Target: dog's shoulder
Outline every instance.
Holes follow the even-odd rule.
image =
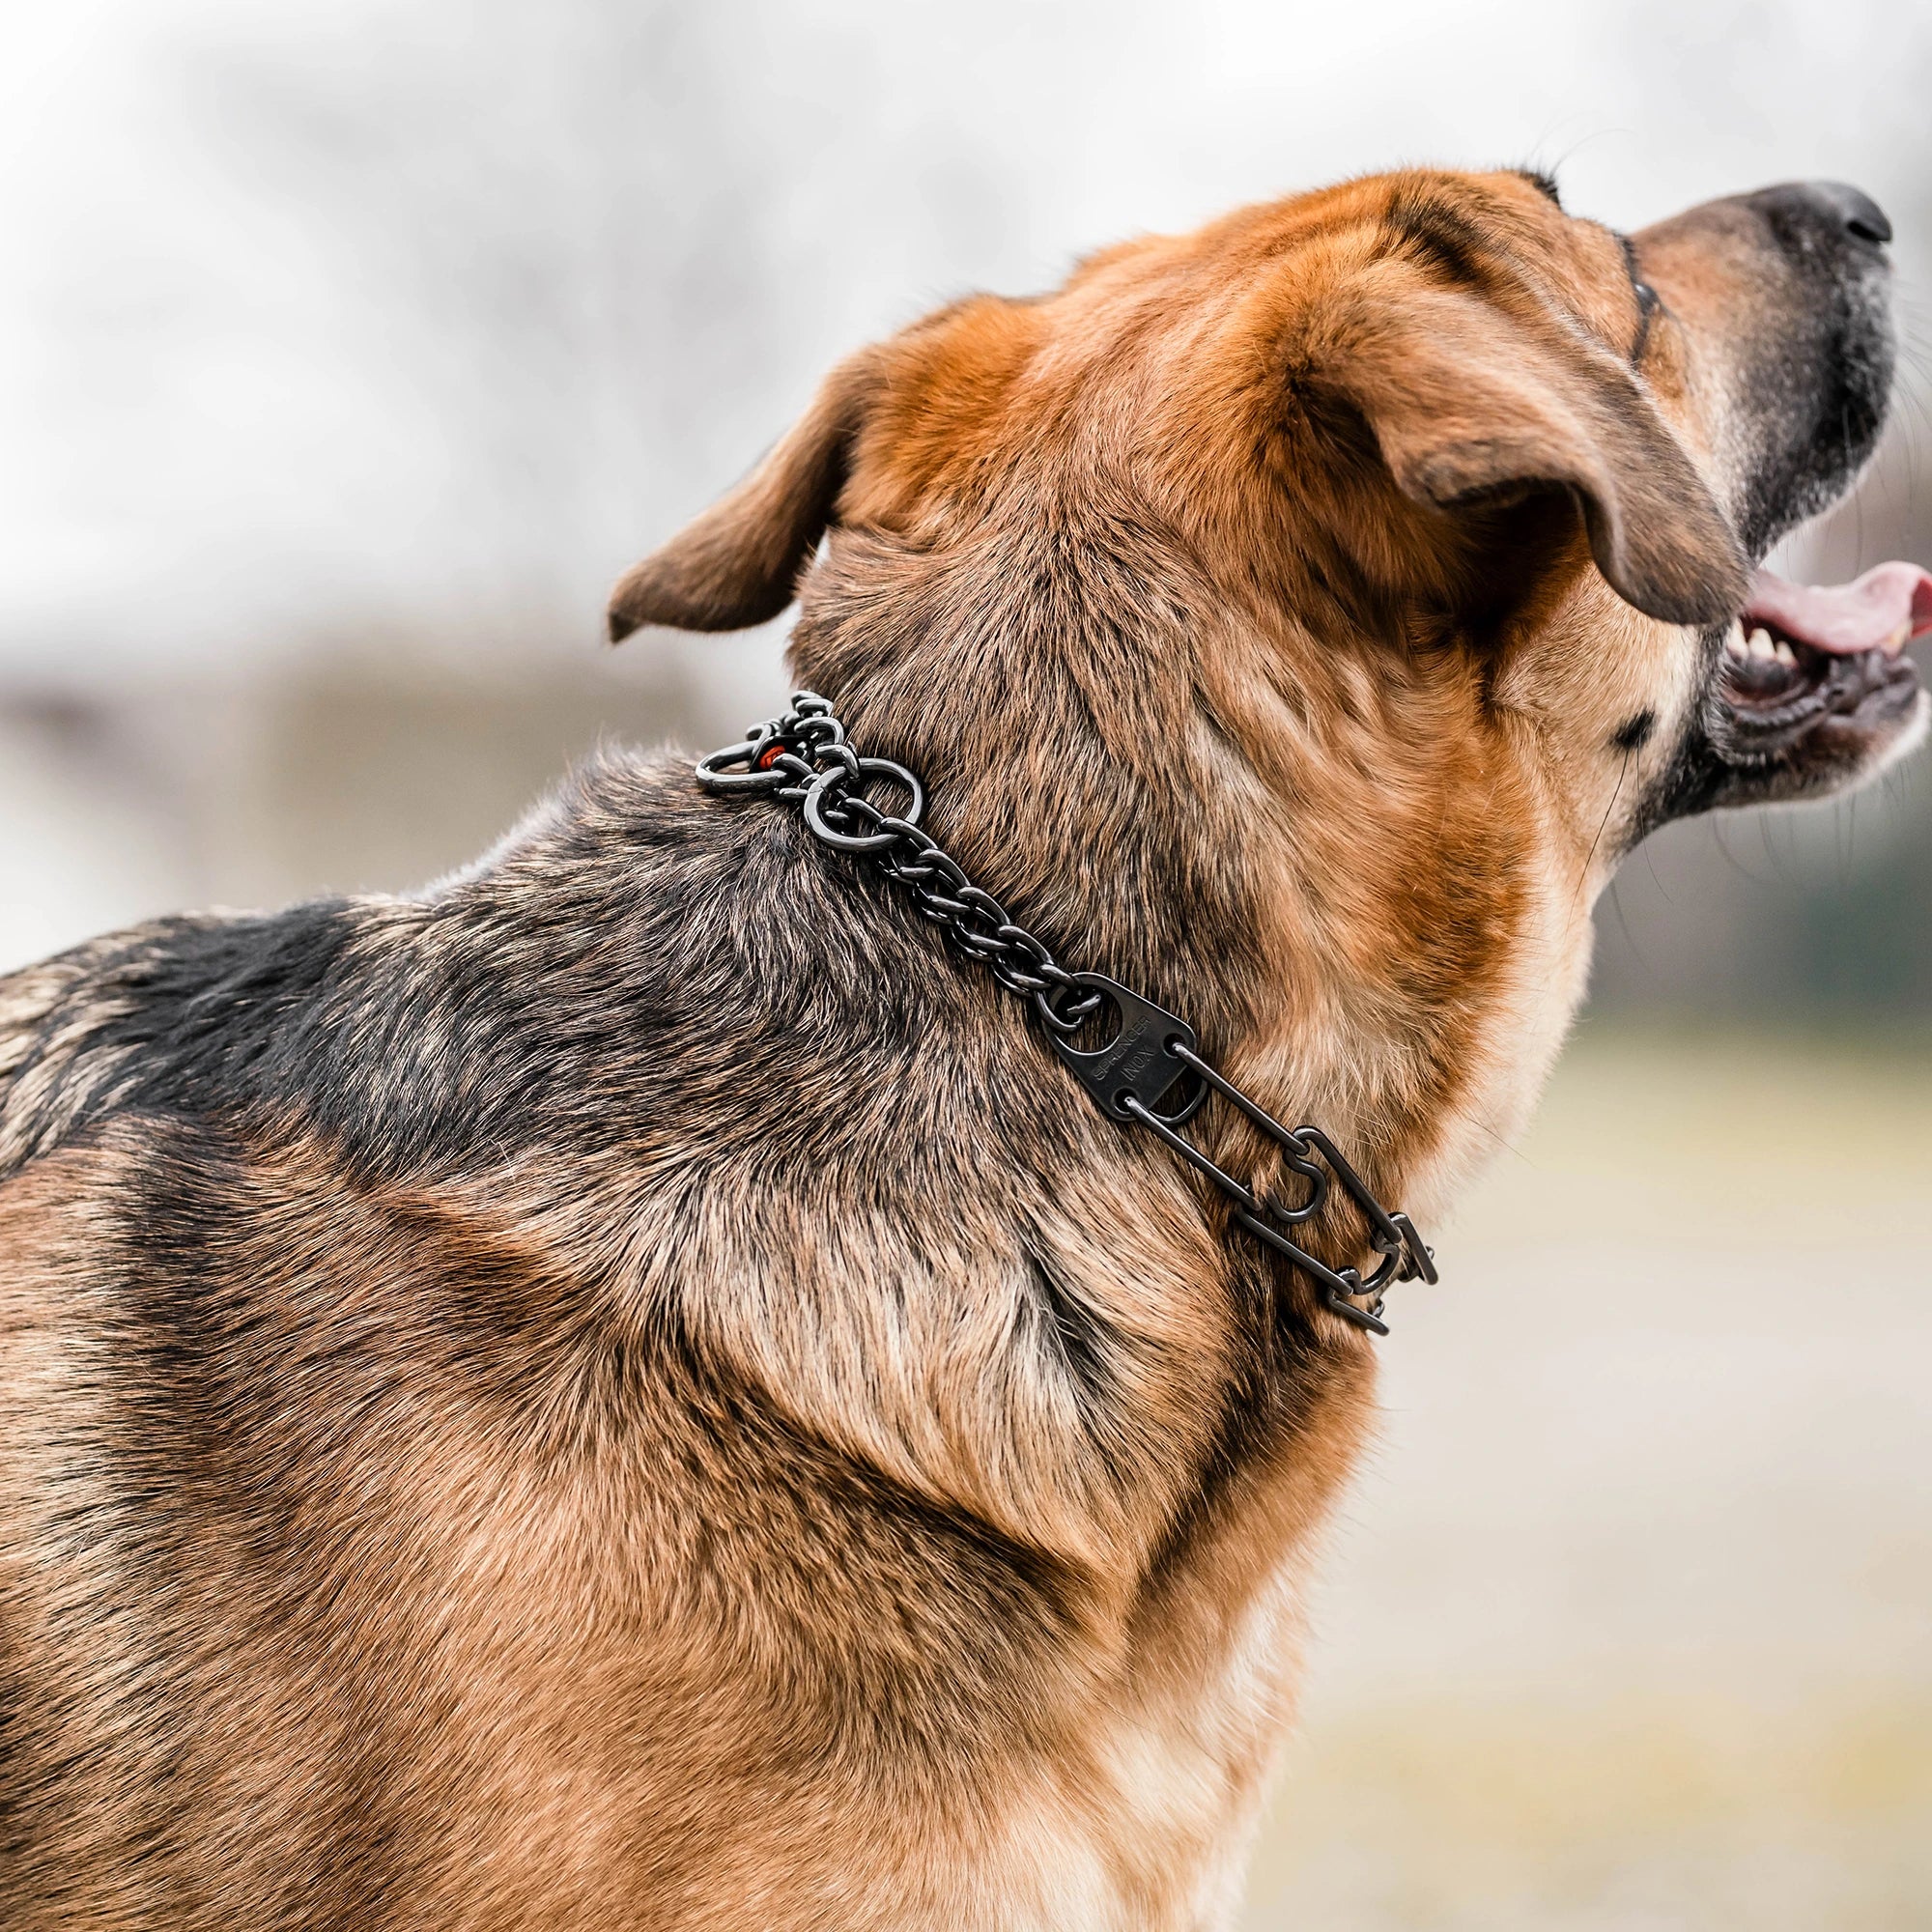
[[[895,1030],[908,1041],[929,1035],[932,1016],[885,961],[907,943],[903,928],[807,845],[789,814],[733,810],[696,791],[687,769],[667,758],[607,753],[582,767],[480,861],[413,895],[319,899],[269,914],[184,914],[104,935],[0,980],[0,1178],[119,1112],[198,1120],[283,1119],[319,1131],[354,1168],[377,1175],[499,1159],[509,1149],[605,1141],[615,1122],[689,1111],[709,1068],[740,1064],[747,1045],[794,1038],[816,1061],[845,1033],[855,1053]]]
[[[201,1118],[268,1110],[381,1121],[382,1072],[412,1065],[421,1076],[452,1078],[460,1046],[453,1016],[464,1010],[486,1037],[510,1005],[536,951],[531,933],[559,934],[554,900],[566,902],[612,834],[586,827],[605,783],[589,774],[560,789],[477,864],[415,895],[320,898],[268,913],[209,912],[170,916],[99,936],[0,980],[0,1178],[119,1111]]]

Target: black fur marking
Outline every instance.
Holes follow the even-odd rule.
[[[1612,748],[1624,753],[1634,753],[1641,750],[1652,739],[1658,720],[1654,710],[1647,708],[1635,714],[1622,724],[1611,739]]]
[[[1410,252],[1421,256],[1452,282],[1478,290],[1487,289],[1492,277],[1488,261],[1493,246],[1481,229],[1460,211],[1426,194],[1404,191],[1393,200],[1387,218],[1390,232],[1398,245],[1406,244]]]
[[[279,1094],[298,1085],[303,1065],[319,1043],[312,1036],[313,1019],[353,929],[339,903],[297,906],[279,915],[211,925],[186,921],[117,960],[110,970],[111,988],[127,1002],[127,1010],[104,1022],[93,1038],[100,1049],[131,1048],[142,1069],[128,1098],[145,1111],[194,1113],[204,1111],[213,1094],[239,1091]]]
[[[1551,172],[1532,167],[1520,167],[1512,171],[1536,189],[1561,211],[1562,203],[1558,183]]]

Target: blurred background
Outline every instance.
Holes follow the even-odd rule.
[[[598,643],[607,583],[750,465],[841,353],[970,288],[1032,291],[1105,242],[1400,159],[1552,167],[1573,209],[1632,228],[1692,201],[1794,176],[1844,177],[1874,192],[1897,225],[1907,366],[1893,431],[1857,501],[1793,545],[1790,568],[1833,579],[1893,554],[1932,564],[1932,13],[1877,0],[1627,0],[1590,5],[984,0],[969,10],[858,0],[71,0],[7,17],[0,110],[0,969],[161,909],[414,885],[475,854],[598,739],[714,744],[782,696],[782,624],[742,638]],[[1382,1449],[1349,1508],[1314,1617],[1307,1719],[1261,1840],[1250,1927],[1921,1927],[1932,1922],[1932,757],[1851,803],[1680,826],[1639,851],[1603,905],[1597,990],[1539,1122],[1438,1241],[1451,1285],[1400,1296]]]

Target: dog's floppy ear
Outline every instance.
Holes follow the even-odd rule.
[[[1368,419],[1395,483],[1409,498],[1444,509],[1549,488],[1571,492],[1579,505],[1594,558],[1605,579],[1627,602],[1652,617],[1682,624],[1717,622],[1735,613],[1746,598],[1749,566],[1729,525],[1689,456],[1627,364],[1564,322],[1526,324],[1481,298],[1460,292],[1405,290],[1400,298],[1364,314],[1337,366],[1337,379]]]
[[[616,643],[646,623],[700,631],[738,630],[775,617],[793,598],[796,579],[831,522],[845,479],[848,449],[862,419],[871,384],[872,358],[862,355],[841,365],[824,382],[804,416],[739,485],[620,580],[608,609],[611,640]]]

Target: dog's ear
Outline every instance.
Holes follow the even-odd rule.
[[[1444,509],[1560,488],[1576,497],[1599,571],[1627,602],[1652,617],[1682,624],[1717,622],[1735,613],[1746,597],[1749,567],[1733,531],[1690,459],[1627,364],[1563,320],[1526,322],[1471,294],[1407,289],[1399,298],[1364,312],[1335,365],[1337,380],[1367,418],[1395,484],[1411,499]]]
[[[862,355],[841,365],[824,382],[804,416],[739,485],[620,580],[608,609],[611,640],[615,643],[647,623],[706,632],[745,628],[776,616],[793,598],[796,580],[833,518],[844,483],[849,446],[862,422],[872,383],[872,358]]]

